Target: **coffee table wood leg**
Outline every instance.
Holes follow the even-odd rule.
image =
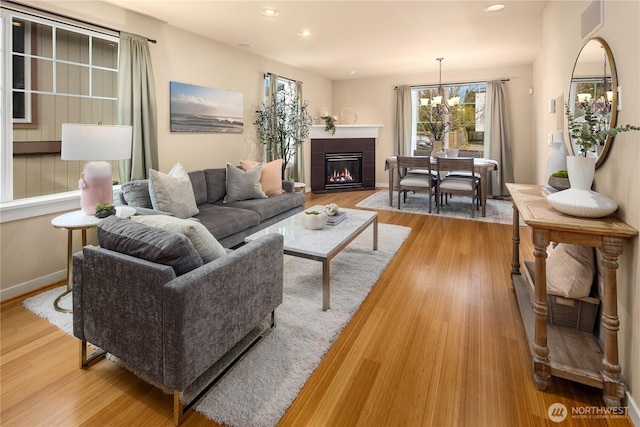
[[[327,311],[330,307],[330,260],[326,259],[322,261],[323,265],[323,311]]]

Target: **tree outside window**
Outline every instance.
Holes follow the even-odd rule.
[[[444,147],[472,151],[483,151],[484,125],[484,114],[486,83],[472,84],[448,85],[443,87],[443,93],[439,94],[438,86],[432,86],[413,89],[417,99],[416,107],[415,134],[415,149],[433,150],[433,141],[443,141]]]

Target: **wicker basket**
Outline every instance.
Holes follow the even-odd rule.
[[[598,314],[598,310],[600,303],[600,299],[596,297],[587,297],[578,299],[566,298],[555,293],[547,288],[547,305],[548,309],[547,322],[549,324],[560,326],[587,332],[593,332]],[[531,287],[530,293],[532,300],[534,295],[535,265],[533,262],[526,261],[524,269]]]
[[[548,290],[547,296],[548,312],[547,323],[588,332],[593,332],[600,302],[598,298],[589,297],[580,299],[572,299],[550,294]]]

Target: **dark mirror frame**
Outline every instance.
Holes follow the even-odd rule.
[[[612,95],[609,127],[615,127],[617,122],[618,90],[618,82],[616,68],[614,58],[611,49],[605,40],[599,37],[594,37],[586,41],[576,59],[572,73],[569,89],[568,101],[571,111],[574,112],[576,103],[577,95],[573,90],[573,82],[579,80],[576,77],[576,68],[580,62],[582,55],[585,62],[585,48],[589,43],[596,42],[600,44],[604,51],[603,60],[604,67],[604,55],[606,55],[607,66],[610,72]],[[613,141],[613,137],[609,136],[606,140],[604,145],[596,160],[596,169],[603,164],[610,149]],[[568,125],[566,143],[568,151],[571,155],[578,155],[579,153],[572,142],[569,132]],[[568,121],[565,116],[565,123]],[[602,76],[603,80],[606,77]],[[564,105],[562,107],[564,112]]]

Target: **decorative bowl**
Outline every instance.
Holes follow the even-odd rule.
[[[324,212],[310,211],[306,211],[300,214],[300,222],[303,227],[307,229],[313,230],[322,229],[326,224],[328,219],[328,215]]]

